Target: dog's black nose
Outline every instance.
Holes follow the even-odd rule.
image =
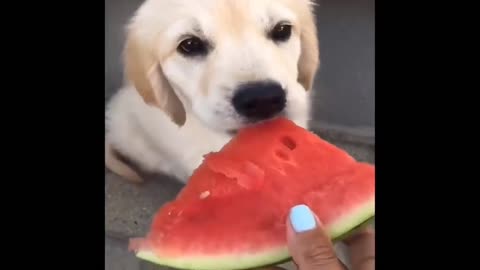
[[[286,94],[279,83],[268,81],[263,82],[254,82],[241,85],[236,91],[232,102],[235,109],[239,114],[252,120],[260,120],[267,119],[274,116],[285,108],[286,100]]]

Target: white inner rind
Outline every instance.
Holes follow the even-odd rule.
[[[141,251],[137,253],[137,257],[161,265],[181,269],[204,270],[231,270],[252,268],[263,265],[270,264],[284,260],[290,257],[286,246],[271,249],[267,251],[259,252],[255,254],[243,254],[210,256],[194,257],[190,257],[162,258],[149,251]]]
[[[204,270],[234,270],[245,269],[274,264],[288,259],[290,256],[286,245],[279,247],[275,247],[271,249],[254,253],[240,254],[231,254],[208,256],[191,256],[171,257],[162,257],[161,254],[156,254],[147,250],[141,250],[135,255],[144,260],[157,264],[181,269]],[[375,201],[373,197],[365,203],[350,212],[350,214],[340,217],[337,221],[331,224],[327,229],[332,239],[334,239],[347,233],[375,215]]]

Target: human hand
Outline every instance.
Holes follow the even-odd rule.
[[[294,262],[297,266],[298,270],[343,270],[347,269],[337,257],[334,250],[333,245],[329,237],[324,230],[320,221],[306,205],[299,205],[292,208],[287,223],[287,236],[288,248]],[[375,258],[375,237],[373,229],[367,228],[357,232],[352,236],[344,240],[349,249],[352,270],[374,270]],[[268,269],[282,269],[277,267]]]

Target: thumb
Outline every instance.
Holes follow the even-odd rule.
[[[287,220],[287,239],[289,251],[294,261],[297,265],[299,270],[341,270],[345,269],[336,256],[332,243],[328,235],[323,229],[319,220],[307,205],[297,205],[291,209],[288,222]]]

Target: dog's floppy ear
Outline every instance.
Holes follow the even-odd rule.
[[[136,32],[130,29],[128,35],[124,55],[125,71],[127,79],[131,81],[136,89],[147,104],[157,107],[162,110],[171,118],[173,122],[180,126],[184,124],[186,120],[186,113],[182,103],[172,88],[164,75],[158,60],[155,50],[146,42],[142,42]]]
[[[298,64],[298,81],[308,92],[313,86],[314,79],[319,66],[319,51],[317,33],[317,28],[316,28],[314,12],[313,13],[314,5],[309,3],[309,9],[304,12],[306,14],[301,14],[301,53],[300,58]]]

